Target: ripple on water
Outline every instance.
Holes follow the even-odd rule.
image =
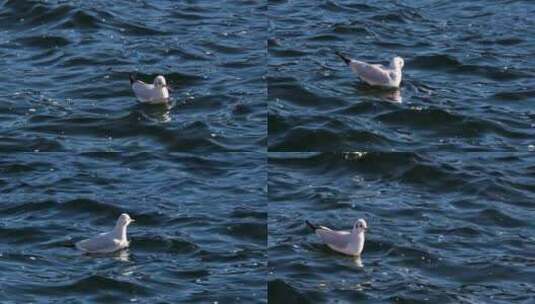
[[[2,201],[0,208],[0,235],[5,241],[0,244],[0,270],[10,275],[2,277],[1,299],[18,302],[46,301],[60,298],[62,302],[116,303],[130,300],[199,303],[223,301],[267,302],[265,279],[266,256],[265,241],[267,237],[265,183],[265,160],[262,154],[253,153],[171,154],[164,152],[147,151],[140,153],[26,153],[6,154],[0,162]],[[112,229],[119,214],[129,213],[136,221],[127,229],[131,243],[128,249],[113,254],[93,255],[82,254],[73,246],[77,241]]]
[[[509,4],[507,12],[491,7],[470,8],[467,3],[443,4],[438,6],[388,3],[376,4],[345,4],[329,1],[320,5],[298,1],[274,3],[270,8],[277,17],[272,20],[268,48],[269,58],[268,63],[269,121],[279,125],[272,128],[270,123],[269,151],[333,151],[362,149],[378,151],[427,151],[431,150],[466,151],[524,151],[533,136],[533,129],[523,115],[533,107],[522,102],[532,96],[526,86],[535,69],[526,52],[526,45],[534,41],[514,34],[520,29],[532,32],[528,18],[526,4]],[[335,51],[344,52],[365,61],[386,64],[395,54],[405,58],[404,78],[397,97],[378,90],[370,90],[361,84],[342,61],[334,55]],[[371,133],[382,139],[363,143],[360,136],[347,135]],[[370,102],[374,104],[363,111],[361,106]],[[386,102],[398,104],[396,109],[389,107]],[[312,137],[310,129],[322,136]],[[362,111],[351,112],[353,106]]]
[[[533,157],[526,153],[454,153],[450,152],[408,153],[369,152],[365,153],[317,153],[277,153],[269,156],[269,176],[270,202],[268,251],[270,269],[268,287],[270,303],[343,301],[358,298],[364,303],[407,301],[411,303],[426,302],[432,300],[450,303],[477,301],[526,301],[525,291],[534,289],[530,279],[532,272],[524,270],[533,264],[533,260],[524,254],[532,246],[525,233],[532,230],[525,203],[533,200],[533,191],[524,191],[526,180],[532,180],[529,165]],[[308,220],[338,229],[349,229],[356,218],[365,218],[369,225],[364,252],[360,262],[334,252],[322,244],[304,223]]]
[[[179,4],[168,2],[153,4],[134,4],[126,11],[123,3],[105,3],[101,1],[72,5],[55,1],[43,2],[6,1],[3,5],[6,12],[0,19],[6,26],[6,34],[9,39],[0,43],[0,51],[6,54],[7,76],[1,78],[8,93],[0,97],[0,104],[13,104],[13,92],[29,92],[14,99],[25,99],[23,103],[15,102],[24,115],[9,109],[0,109],[4,123],[0,124],[3,136],[0,144],[2,151],[123,151],[152,149],[176,151],[252,151],[263,150],[263,139],[266,135],[266,102],[262,76],[265,72],[263,39],[262,34],[250,30],[265,25],[258,17],[263,11],[263,5],[252,2],[235,5],[229,4],[226,10],[203,4]],[[172,88],[173,103],[180,105],[169,110],[162,119],[151,119],[153,129],[146,133],[148,127],[136,112],[136,101],[129,87],[128,77],[129,73],[137,73],[140,79],[150,81],[158,74],[164,74]],[[236,120],[229,118],[237,101],[247,106],[251,113]],[[42,96],[54,101],[55,107],[40,101]],[[84,124],[89,119],[98,124]],[[233,18],[234,14],[240,15],[240,20]],[[15,80],[25,78],[24,82]]]

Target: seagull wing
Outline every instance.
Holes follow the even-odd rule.
[[[374,85],[388,85],[391,81],[390,73],[384,66],[375,64],[369,64],[361,61],[353,60],[350,65],[355,74],[356,74],[363,80],[369,84]]]
[[[138,81],[133,82],[132,87],[133,90],[137,98],[141,101],[148,101],[156,99],[159,97],[158,90],[157,91],[153,84],[147,84],[142,82],[138,80]]]
[[[334,249],[342,250],[347,247],[350,239],[350,232],[344,231],[334,231],[325,227],[321,227],[321,228],[316,230],[316,234],[322,239],[325,244]]]
[[[100,253],[111,252],[116,251],[119,247],[119,243],[117,239],[112,238],[107,234],[101,234],[97,237],[80,241],[75,244],[78,249],[90,253]]]

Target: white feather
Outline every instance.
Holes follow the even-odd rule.
[[[126,214],[122,214],[117,221],[116,225],[112,231],[100,234],[92,238],[80,241],[75,244],[76,248],[87,253],[110,253],[125,248],[129,246],[129,242],[127,238],[127,227],[130,223],[134,221]]]
[[[154,84],[147,84],[139,80],[134,81],[131,85],[135,95],[138,100],[143,103],[158,104],[163,103],[167,103],[169,99],[169,93],[164,79],[163,76],[157,76],[154,80],[155,84],[158,78],[159,77],[163,78],[164,86],[158,86]]]
[[[355,225],[360,222],[362,224],[362,228],[355,228],[351,231],[336,231],[324,226],[320,226],[315,229],[316,236],[319,236],[323,243],[333,250],[343,254],[354,256],[360,256],[363,250],[365,241],[365,231],[367,228],[367,223],[363,219],[359,219]]]
[[[363,81],[373,86],[379,86],[393,88],[398,88],[402,80],[402,69],[404,65],[404,60],[400,57],[394,57],[391,62],[390,66],[386,67],[378,64],[371,64],[346,57],[340,54],[339,56],[349,61],[348,63],[354,74],[358,76]]]

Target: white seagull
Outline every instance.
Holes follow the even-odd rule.
[[[127,239],[127,226],[134,221],[128,214],[124,213],[119,216],[116,225],[112,231],[100,234],[93,238],[87,239],[80,241],[75,244],[76,248],[87,253],[110,253],[125,248],[129,246],[129,242]]]
[[[159,75],[154,79],[153,84],[147,84],[139,80],[136,80],[134,76],[130,75],[129,77],[131,86],[137,98],[141,103],[158,104],[163,104],[168,102],[169,98],[169,93],[165,78],[161,75]]]
[[[336,53],[347,65],[351,67],[352,71],[365,82],[373,86],[378,86],[392,88],[399,88],[402,78],[402,69],[404,65],[404,60],[400,57],[395,57],[392,59],[389,68],[379,64],[371,64],[350,58],[336,51]]]
[[[358,219],[354,225],[352,231],[335,231],[323,226],[312,225],[308,220],[306,223],[321,239],[329,248],[340,253],[352,256],[360,256],[363,250],[365,241],[365,232],[368,228],[366,221],[363,219]]]

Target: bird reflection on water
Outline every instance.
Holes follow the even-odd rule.
[[[368,85],[364,83],[358,83],[355,85],[355,89],[359,95],[375,96],[380,98],[383,102],[384,101],[397,104],[401,104],[403,101],[400,88],[385,88],[375,87]]]
[[[144,118],[152,122],[167,123],[172,121],[171,110],[177,104],[174,102],[167,104],[150,105],[142,104],[136,104],[134,110],[139,112]]]

